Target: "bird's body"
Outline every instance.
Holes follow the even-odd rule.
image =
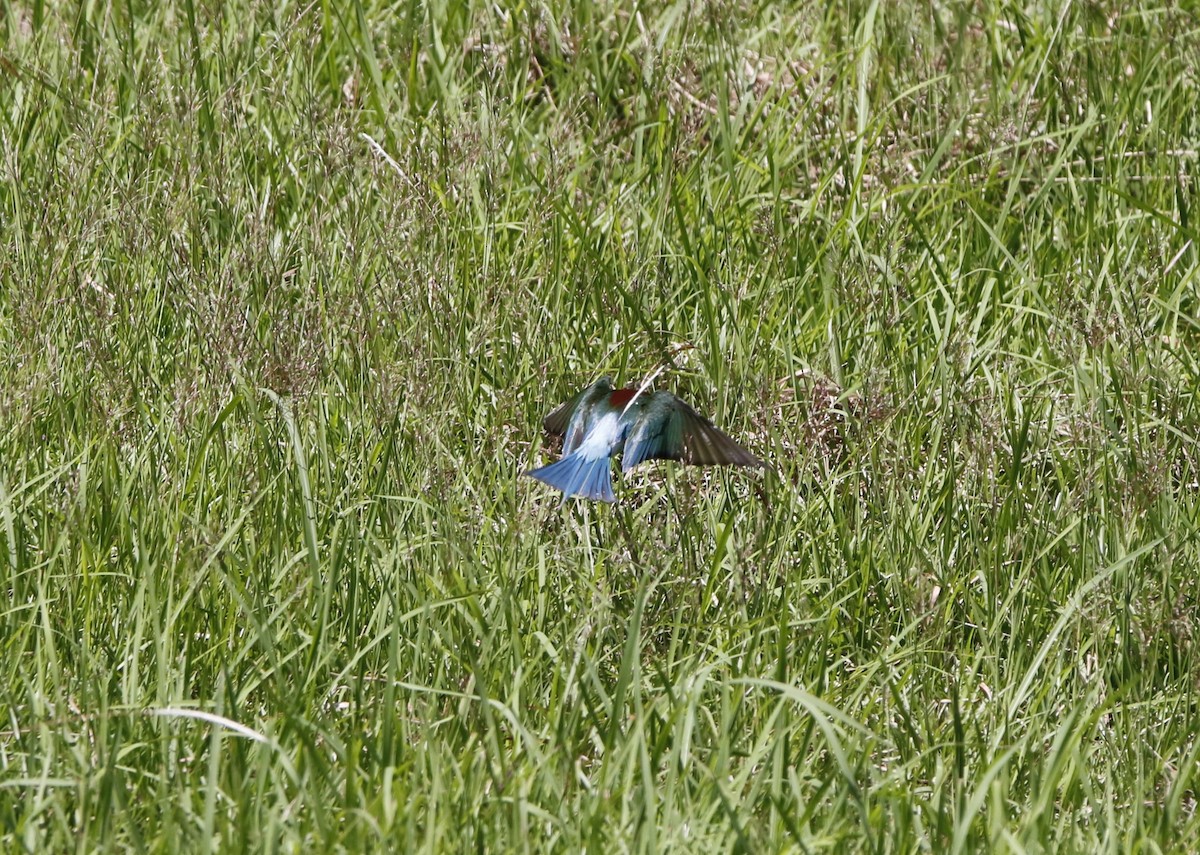
[[[622,452],[622,471],[626,472],[648,459],[667,459],[702,465],[735,465],[765,467],[764,463],[721,431],[682,400],[667,392],[643,392],[634,388],[614,389],[609,377],[603,377],[549,414],[543,423],[547,431],[564,437],[563,456],[559,461],[526,473],[564,492],[564,499],[574,496],[611,502],[616,500],[612,490],[610,460]]]

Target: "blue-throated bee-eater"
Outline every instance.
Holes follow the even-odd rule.
[[[711,421],[676,396],[664,391],[650,392],[632,388],[615,389],[606,375],[555,409],[543,420],[546,432],[564,437],[562,458],[556,462],[525,473],[563,492],[563,501],[572,496],[609,502],[616,501],[612,488],[610,460],[623,451],[621,469],[625,473],[648,459],[669,459],[697,465],[734,465],[766,468],[766,464],[713,425]]]

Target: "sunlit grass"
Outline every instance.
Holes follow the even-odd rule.
[[[1200,31],[1173,6],[848,3],[821,9],[763,4],[285,6],[31,5],[0,17],[0,591],[0,839],[5,850],[532,851],[1187,851],[1196,847],[1198,561],[1196,194]],[[682,395],[774,467],[767,473],[648,466],[618,480],[616,506],[575,504],[519,473],[554,456],[539,427],[548,409],[603,373],[633,383],[662,367],[657,385]]]

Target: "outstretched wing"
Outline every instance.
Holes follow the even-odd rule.
[[[676,396],[660,391],[646,397],[646,401],[634,404],[637,409],[626,439],[622,461],[622,470],[626,472],[648,459],[669,459],[697,465],[730,465],[766,467],[765,463],[720,430],[710,421]]]
[[[567,401],[557,407],[544,419],[543,426],[548,433],[564,437],[563,456],[571,453],[582,441],[587,429],[586,418],[575,419],[576,414],[583,410],[585,414],[595,405],[607,397],[612,392],[613,388],[610,378],[605,375]]]

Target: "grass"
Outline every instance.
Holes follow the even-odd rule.
[[[545,851],[640,852],[1193,851],[1200,843],[1196,813],[1200,602],[1197,199],[1200,24],[1179,7],[1096,3],[589,3],[16,4],[0,20],[0,720],[0,847],[7,851]],[[552,457],[539,423],[552,406],[603,373],[631,383],[664,366],[658,385],[683,395],[776,468],[772,474],[649,466],[618,482],[616,506],[569,504],[520,472]]]

